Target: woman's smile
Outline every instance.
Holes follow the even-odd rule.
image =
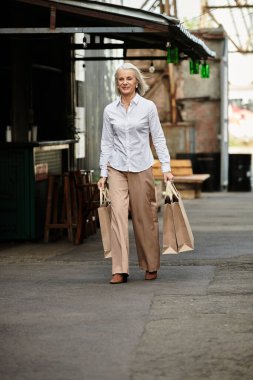
[[[136,87],[138,84],[137,80],[132,70],[119,70],[118,75],[117,82],[120,93],[131,95],[135,93],[136,89]]]

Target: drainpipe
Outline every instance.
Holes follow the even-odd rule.
[[[221,58],[220,74],[221,82],[220,80],[221,92],[221,103],[220,107],[221,107],[220,117],[221,133],[220,138],[221,138],[220,142],[221,154],[221,179],[220,177],[221,189],[222,191],[226,191],[228,187],[228,161],[229,157],[228,152],[228,41],[225,36],[224,41],[223,54]]]

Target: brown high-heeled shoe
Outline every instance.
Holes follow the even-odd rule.
[[[111,284],[115,284],[126,283],[127,281],[128,274],[122,273],[117,273],[113,275],[111,280],[110,283]]]
[[[157,271],[153,271],[153,272],[146,271],[145,276],[145,280],[153,280],[157,279]]]

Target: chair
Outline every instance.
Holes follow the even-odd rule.
[[[99,206],[99,191],[96,183],[91,183],[91,178],[86,171],[84,172],[79,170],[77,171],[70,172],[70,175],[74,184],[76,191],[76,206],[77,210],[76,215],[76,230],[75,243],[78,244],[82,243],[83,239],[96,232],[97,221],[98,219],[97,213],[97,209]]]
[[[44,233],[44,242],[48,242],[49,240],[51,230],[60,230],[61,233],[63,229],[67,229],[68,235],[68,240],[73,243],[73,226],[72,215],[71,200],[70,183],[68,174],[67,173],[63,175],[49,175],[48,182],[48,192],[47,201],[45,222]]]

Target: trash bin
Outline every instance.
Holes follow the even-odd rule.
[[[229,178],[228,191],[243,191],[241,192],[251,191],[251,154],[229,154]]]
[[[220,178],[220,164],[221,166],[220,157],[220,153],[216,152],[218,153],[197,153],[196,156],[196,173],[199,174],[207,173],[210,174],[210,178],[203,182],[202,191],[212,192],[215,191],[220,191],[220,183],[221,185]]]
[[[203,182],[202,191],[211,192],[216,191],[220,191],[220,152],[214,153],[178,153],[176,156],[177,159],[190,159],[192,162],[193,174],[210,174],[210,178]]]

